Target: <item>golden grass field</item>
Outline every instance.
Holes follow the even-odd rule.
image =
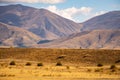
[[[92,50],[84,49],[48,49],[22,48],[0,48],[0,80],[120,80],[120,50]],[[13,61],[16,64],[9,64]],[[40,66],[38,66],[38,63],[40,63]],[[60,63],[57,65],[55,64]]]

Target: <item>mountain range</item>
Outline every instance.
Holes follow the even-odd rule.
[[[84,22],[83,25],[84,25],[82,29],[83,31],[90,30],[100,30],[109,29],[113,30],[120,29],[120,11],[111,11],[113,12],[109,12],[105,14],[95,17]]]
[[[35,34],[39,36],[43,39],[50,39],[48,40],[54,39],[58,39],[56,38],[67,36],[73,33],[80,32],[81,25],[80,27],[79,24],[76,23],[70,20],[64,18],[49,11],[44,9],[38,9],[17,4],[17,5],[1,6],[0,7],[0,22],[2,22],[6,24],[19,27],[27,30],[34,33]]]
[[[97,49],[101,48],[99,49],[119,49],[120,47],[120,30],[94,30],[92,31],[86,31],[74,34],[71,35],[65,38],[61,38],[61,39],[54,40],[48,43],[39,45],[39,47],[50,48],[48,47],[57,48],[74,48],[79,49],[83,48],[81,49],[87,49],[85,48],[90,49],[95,49],[93,48]]]
[[[77,23],[62,17],[45,9],[39,9],[21,5],[19,4],[16,5],[0,6],[0,46],[5,46],[24,47],[30,47],[49,48],[81,48],[100,49],[120,49],[120,11],[112,11],[102,15],[94,17],[82,23]]]

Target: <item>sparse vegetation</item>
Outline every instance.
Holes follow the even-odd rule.
[[[115,72],[117,70],[113,69],[112,68],[111,72]]]
[[[60,55],[62,56],[58,56],[57,59],[63,59],[67,56],[65,55]]]
[[[119,64],[116,64],[114,66],[111,65],[112,64],[116,62],[119,62],[120,55],[120,51],[118,50],[96,50],[78,49],[36,49],[20,48],[8,48],[4,49],[0,49],[0,79],[3,80],[9,80],[9,78],[14,78],[10,80],[18,80],[18,77],[21,76],[23,77],[22,80],[27,80],[28,76],[31,79],[35,80],[36,79],[40,79],[40,77],[41,77],[45,78],[45,80],[47,80],[46,78],[49,77],[52,79],[48,79],[50,80],[53,80],[53,78],[59,78],[62,80],[66,77],[70,80],[77,77],[78,78],[100,78],[101,78],[102,75],[102,78],[118,78],[118,76],[120,73]],[[17,65],[15,66],[8,66],[10,63],[8,64],[8,62],[12,62],[12,61]],[[2,79],[2,78],[6,78],[7,79]],[[45,63],[45,67],[44,65],[43,63]],[[112,66],[106,66],[109,65],[110,65]],[[117,69],[116,66],[116,65],[117,65]],[[14,58],[14,62],[13,60]]]
[[[32,63],[28,62],[24,65],[29,66],[31,66],[31,64]]]
[[[59,61],[64,61],[64,63],[68,63],[70,62],[72,64],[79,64],[77,63],[81,62],[85,63],[83,65],[87,63],[88,63],[88,60],[91,64],[90,65],[92,66],[92,63],[97,64],[98,64],[99,60],[102,64],[107,64],[107,63],[111,64],[116,61],[119,62],[116,60],[119,60],[120,56],[120,50],[96,50],[80,49],[43,49],[27,48],[4,48],[6,49],[0,48],[0,59],[5,59],[9,58],[18,59],[28,60],[35,61],[40,61],[45,63],[49,63],[50,64],[56,62],[56,60]],[[106,61],[106,56],[108,56],[107,59]]]
[[[118,61],[115,61],[115,63],[120,63],[120,60],[116,60]]]
[[[96,65],[99,67],[102,67],[104,65],[100,63]]]
[[[43,66],[43,63],[38,63],[37,66]]]
[[[61,62],[57,62],[56,66],[62,66],[62,63]]]
[[[70,66],[66,66],[66,69],[70,69]]]
[[[111,65],[110,68],[111,69],[115,69],[117,67],[115,65]]]
[[[82,47],[79,48],[82,49]]]
[[[15,62],[16,61],[12,61],[11,60],[10,65],[16,65]]]
[[[91,69],[87,69],[87,72],[91,72],[92,70]]]
[[[100,69],[95,69],[95,72],[100,72]]]
[[[71,80],[77,76],[77,78],[116,78],[120,78],[119,76],[120,74],[120,65],[118,64],[115,64],[114,66],[106,66],[115,63],[115,61],[120,62],[118,61],[120,58],[120,51],[118,50],[96,50],[78,49],[37,49],[19,48],[6,48],[4,49],[0,49],[0,66],[1,64],[0,71],[0,79],[3,80],[4,80],[5,77],[5,80],[18,80],[19,76],[22,76],[22,80],[32,79],[33,80],[37,79],[39,80],[41,76],[47,80],[46,78],[48,77],[52,78],[50,79],[49,80],[53,80],[55,78],[59,78],[59,76],[61,80],[64,80],[65,77],[67,77],[67,80]],[[16,65],[17,66],[7,66],[11,64],[7,62],[11,62],[14,61]],[[44,65],[43,63],[45,63],[45,67]],[[64,54],[65,56],[65,57],[63,56]],[[4,66],[7,65],[6,67]],[[116,65],[117,65],[117,69],[116,66]],[[38,67],[41,66],[43,67]],[[12,78],[14,79],[9,79]],[[109,68],[111,67],[111,69]]]
[[[7,74],[0,74],[0,77],[15,77],[15,75]]]

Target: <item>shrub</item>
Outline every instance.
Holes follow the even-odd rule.
[[[65,67],[68,69],[70,69],[70,67],[68,66]]]
[[[82,49],[82,47],[79,48]]]
[[[10,64],[11,65],[15,65],[15,61],[11,61]]]
[[[43,66],[43,64],[42,63],[38,63],[37,66]]]
[[[103,65],[104,64],[99,64],[101,63],[97,64],[98,67],[102,67]]]
[[[32,63],[28,62],[24,65],[29,66],[31,66],[31,64]]]
[[[95,69],[95,72],[100,72],[100,69]]]
[[[61,62],[57,62],[56,66],[62,66],[62,63]]]
[[[115,63],[120,63],[120,60],[116,60],[118,61],[115,61]]]
[[[117,67],[115,65],[111,65],[110,68],[111,69],[115,69]]]
[[[61,55],[56,58],[58,59],[63,59],[67,56],[65,55]]]
[[[112,68],[111,72],[115,72],[117,70],[113,69]]]
[[[89,69],[86,71],[90,72],[93,70]]]

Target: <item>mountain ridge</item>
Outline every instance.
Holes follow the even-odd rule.
[[[65,38],[56,40],[45,44],[41,44],[40,47],[49,48],[75,48],[80,49],[78,48],[87,49],[120,49],[120,29],[118,30],[99,30],[87,31],[75,34],[71,37],[72,36]]]
[[[6,46],[21,47],[28,47],[34,44],[35,45],[40,39],[40,37],[26,30],[24,30],[20,28],[13,26],[11,28],[11,26],[0,22],[0,33],[1,31],[0,38],[0,46]]]
[[[80,48],[99,49],[120,49],[120,22],[119,24],[120,18],[120,11],[115,11],[109,12],[105,14],[98,16],[92,18],[88,20],[83,23],[76,23],[70,20],[64,18],[56,14],[44,9],[39,9],[25,6],[17,4],[18,5],[13,5],[5,6],[1,7],[0,5],[0,33],[3,33],[1,34],[0,35],[0,45],[4,45],[20,47],[28,47],[47,48]],[[3,27],[3,23],[4,25],[6,27]],[[8,39],[11,38],[13,39]],[[12,29],[12,33],[11,31]],[[25,34],[25,38],[24,36]]]
[[[111,30],[115,29],[113,30],[117,29],[115,30],[120,29],[120,22],[119,24],[120,18],[120,11],[111,11],[107,13],[105,13],[105,14],[94,17],[88,20],[83,23],[83,28],[82,29],[83,31],[88,30],[101,30],[104,29],[102,30],[106,29],[111,29]]]
[[[81,26],[78,24],[72,21],[62,17],[49,11],[44,9],[40,9],[28,7],[20,5],[13,5],[11,6],[7,6],[6,9],[8,11],[4,11],[3,10],[4,14],[3,13],[1,14],[0,12],[0,22],[1,22],[11,25],[20,27],[30,31],[34,33],[44,39],[55,39],[59,37],[67,36],[74,33],[79,32],[80,32],[80,30]],[[47,36],[50,34],[51,34],[51,36]],[[2,11],[1,9],[0,7],[0,11]],[[9,9],[10,7],[10,11]]]

